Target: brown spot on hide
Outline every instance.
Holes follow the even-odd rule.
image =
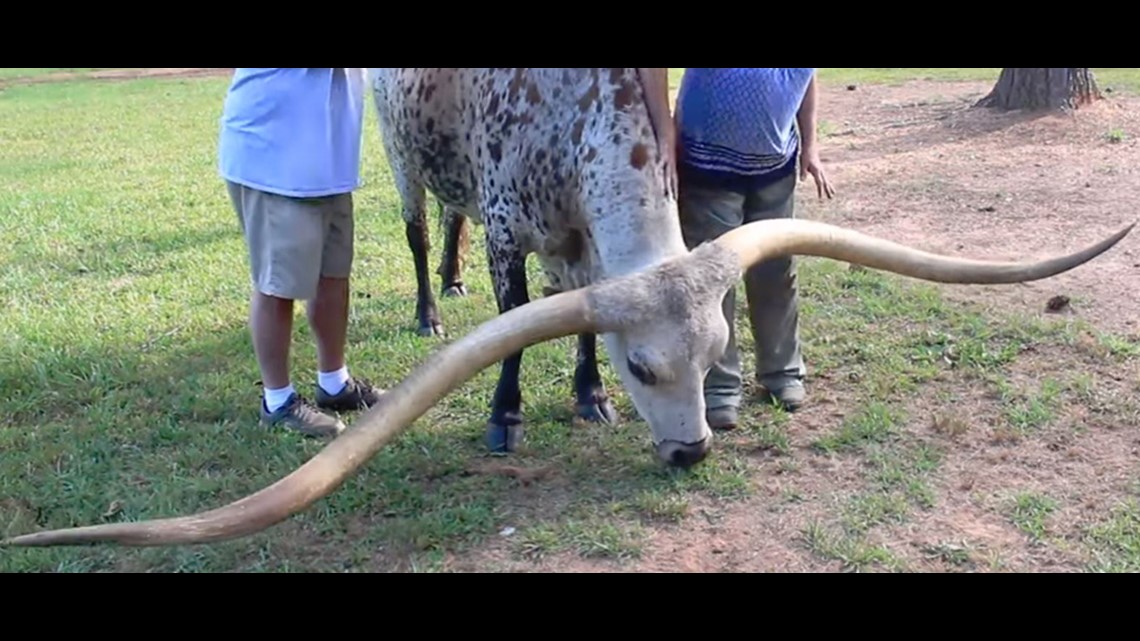
[[[572,136],[571,136],[573,144],[577,145],[581,143],[583,133],[585,124],[585,119],[578,119],[575,123],[572,130]]]
[[[642,143],[637,143],[633,148],[630,155],[630,164],[636,169],[641,169],[649,162],[649,152],[647,146]]]
[[[513,102],[518,96],[522,89],[525,78],[524,69],[522,68],[516,68],[515,73],[509,86],[509,99]]]
[[[541,96],[537,84],[532,81],[528,86],[527,90],[526,99],[529,104],[536,105],[541,102]]]
[[[624,110],[634,104],[636,94],[634,84],[627,82],[623,82],[618,90],[614,95],[614,107],[620,110]]]
[[[578,106],[583,113],[587,112],[591,105],[593,105],[600,95],[600,91],[596,80],[578,101]]]

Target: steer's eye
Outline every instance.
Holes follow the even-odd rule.
[[[657,382],[657,377],[653,372],[642,364],[637,362],[630,358],[627,358],[627,365],[632,375],[642,383],[648,386],[654,386]]]

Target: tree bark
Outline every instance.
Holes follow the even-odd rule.
[[[992,91],[974,106],[1004,110],[1071,110],[1079,108],[1103,98],[1090,68],[1003,68],[998,80]]]

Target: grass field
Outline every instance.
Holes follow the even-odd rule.
[[[58,73],[75,73],[82,74],[94,71],[98,71],[106,68],[0,68],[0,79],[14,79],[33,78]]]
[[[526,477],[483,455],[481,439],[497,368],[488,369],[435,408],[331,497],[279,527],[237,542],[196,548],[0,550],[0,571],[330,571],[704,568],[727,553],[748,569],[982,570],[1045,569],[1140,572],[1140,474],[1136,464],[1140,343],[1134,334],[1105,330],[1079,318],[1003,312],[949,299],[939,288],[824,261],[801,262],[801,312],[815,408],[793,417],[756,404],[742,433],[719,439],[709,462],[690,474],[661,471],[647,445],[648,435],[605,362],[603,372],[624,421],[615,428],[570,426],[574,341],[567,339],[528,349],[522,365],[528,448],[508,462]],[[83,524],[173,516],[216,507],[270,484],[316,453],[322,444],[257,427],[258,374],[246,328],[248,284],[243,241],[215,169],[217,123],[227,77],[15,85],[0,92],[0,238],[0,294],[6,302],[0,332],[0,536]],[[413,271],[395,196],[369,111],[364,149],[365,187],[357,194],[357,257],[348,351],[352,371],[388,387],[399,380],[439,344],[415,335]],[[493,315],[495,308],[480,239],[467,269],[468,299],[441,299],[445,325],[454,337]],[[997,69],[823,69],[826,86],[893,83],[913,79],[993,82]],[[315,353],[299,306],[292,372],[300,390],[315,383]],[[1120,93],[1140,89],[1138,69],[1104,69],[1097,78]],[[816,205],[809,185],[802,192],[804,217],[839,221],[845,204]],[[1084,494],[1062,462],[1091,466],[1103,485]],[[970,466],[1007,470],[1002,490],[985,491]],[[981,525],[928,536],[917,529],[953,521],[968,511]],[[717,528],[693,559],[680,552],[707,527]],[[1063,459],[1080,445],[1114,458]],[[1025,482],[1044,466],[1057,482]],[[739,323],[743,349],[751,349],[749,329]],[[532,260],[532,296],[542,284]],[[3,70],[12,77],[45,70]],[[434,232],[433,262],[443,237]]]

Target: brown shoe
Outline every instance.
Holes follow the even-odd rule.
[[[377,403],[384,390],[373,385],[366,379],[350,378],[343,389],[337,395],[331,395],[317,384],[317,404],[319,408],[341,412],[346,412],[366,409]]]
[[[263,398],[261,406],[261,423],[271,427],[280,425],[308,436],[317,437],[335,437],[347,428],[342,421],[317,410],[305,399],[298,394],[294,393],[285,404],[272,413],[268,411]]]

